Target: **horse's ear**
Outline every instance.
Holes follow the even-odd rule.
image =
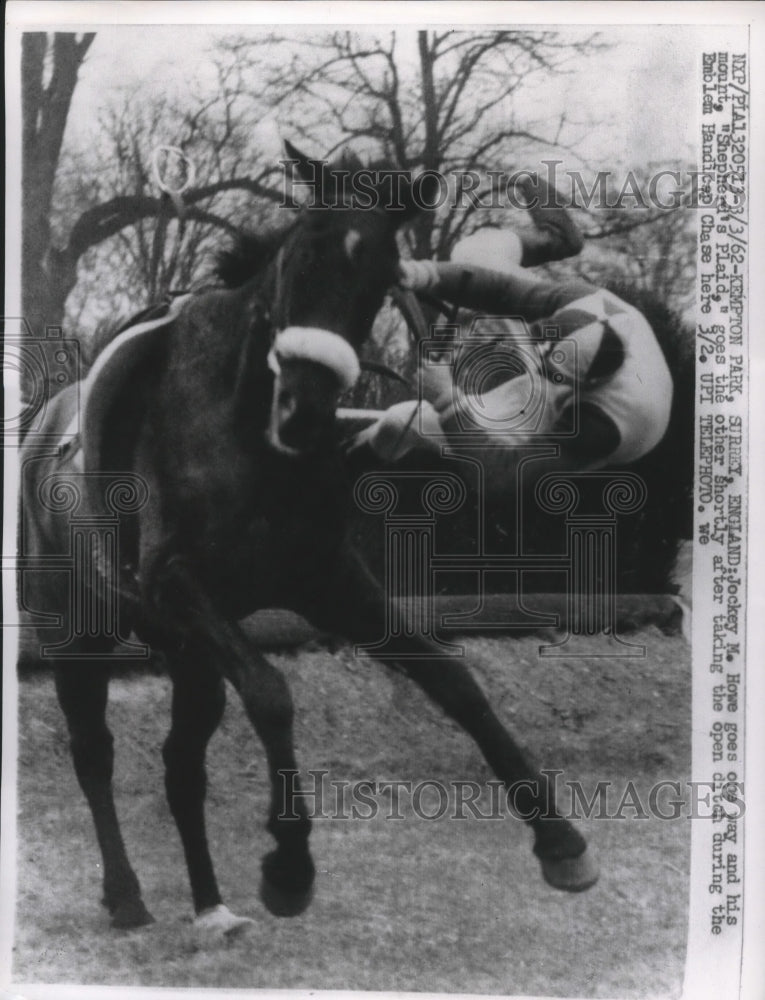
[[[324,161],[311,159],[295,147],[289,140],[285,139],[284,144],[285,153],[289,161],[295,162],[295,171],[300,179],[313,187],[316,194],[319,195],[324,177]]]
[[[403,222],[409,221],[423,211],[430,211],[443,204],[442,195],[442,186],[443,178],[434,171],[427,171],[412,179],[403,194],[404,210],[401,220]]]

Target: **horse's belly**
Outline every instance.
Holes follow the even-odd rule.
[[[233,546],[228,558],[211,560],[209,576],[210,595],[222,610],[230,616],[240,619],[257,610],[276,607],[299,608],[302,595],[328,577],[336,560],[342,536],[320,532],[316,527],[303,525],[286,525],[282,528],[269,523],[255,523],[242,533],[237,546]]]

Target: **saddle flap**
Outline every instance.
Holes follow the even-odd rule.
[[[99,354],[81,386],[80,434],[84,471],[94,471],[101,468],[101,448],[106,424],[113,401],[127,384],[138,366],[145,360],[150,353],[166,341],[169,329],[190,296],[182,296],[172,301],[165,315],[130,327],[118,336]]]

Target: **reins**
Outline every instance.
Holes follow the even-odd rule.
[[[289,325],[289,315],[283,304],[284,300],[283,295],[283,275],[286,243],[282,243],[278,250],[275,262],[275,279],[273,313],[274,321],[274,337],[278,332],[279,328],[283,328]]]

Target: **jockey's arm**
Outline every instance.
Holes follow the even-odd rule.
[[[459,306],[491,315],[519,317],[530,322],[548,317],[563,307],[596,291],[596,287],[581,279],[561,284],[528,277],[522,274],[506,274],[476,267],[468,268],[459,264],[423,261],[406,263],[404,271],[413,264],[425,265],[413,279],[414,290],[426,288],[437,297]]]
[[[450,384],[441,386],[435,385],[427,387],[434,403],[412,401],[391,406],[381,419],[354,437],[345,455],[355,473],[374,467],[377,460],[395,461],[415,448],[440,454],[441,448],[455,434],[459,436],[466,431],[486,437],[487,449],[477,449],[488,471],[485,480],[491,494],[499,494],[512,488],[518,463],[529,454],[521,445],[558,443],[558,454],[533,460],[536,473],[576,471],[603,466],[621,444],[621,435],[614,421],[595,403],[584,401],[578,404],[578,413],[572,413],[570,406],[561,411],[555,424],[543,435],[533,432],[511,437],[487,433],[484,427],[473,420],[474,408]],[[576,435],[568,437],[571,426],[578,426]]]

